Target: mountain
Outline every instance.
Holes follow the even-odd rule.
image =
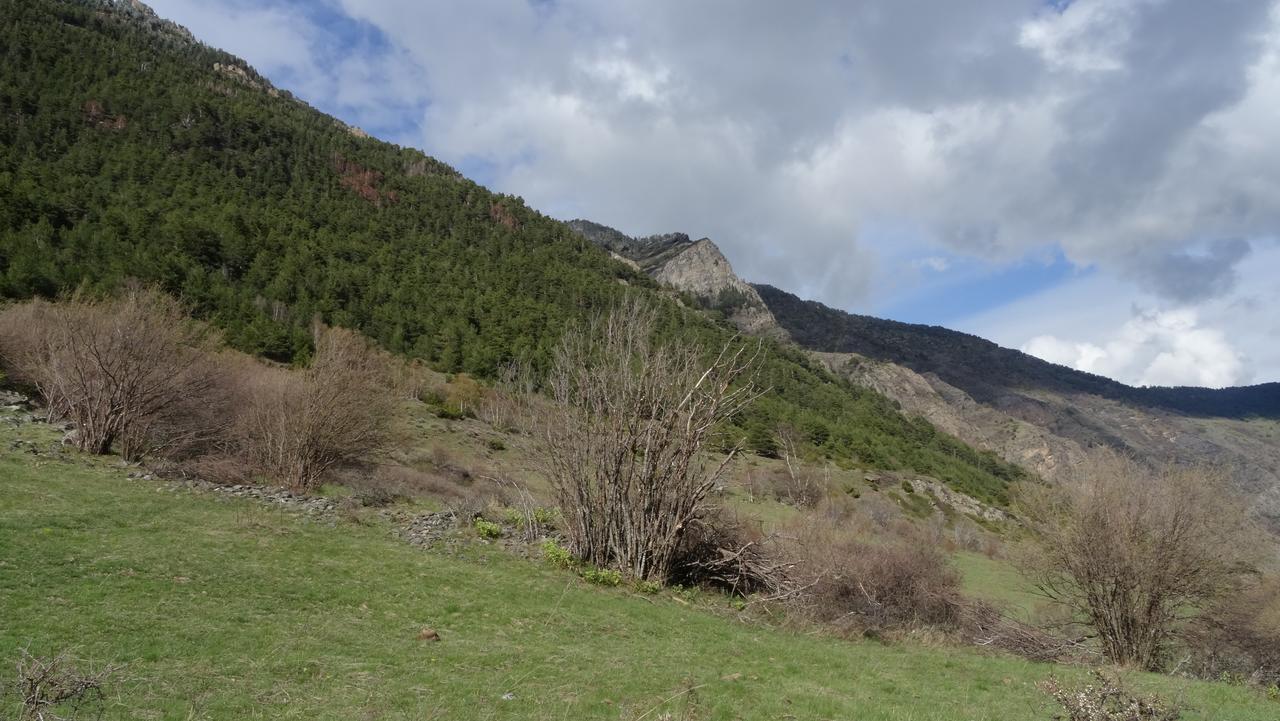
[[[827,352],[855,353],[876,360],[892,362],[920,372],[934,372],[948,383],[964,390],[977,400],[998,405],[1011,391],[1035,389],[1070,394],[1086,393],[1153,410],[1167,410],[1196,416],[1239,418],[1258,417],[1280,419],[1280,383],[1220,389],[1180,387],[1132,387],[1104,377],[1054,364],[1016,350],[1003,348],[985,339],[940,327],[906,323],[846,313],[813,301],[806,301],[769,285],[754,285],[766,305],[796,341],[805,347]]]
[[[632,238],[612,228],[588,220],[576,219],[567,222],[568,226],[587,239],[609,251],[612,256],[647,274],[660,283],[687,293],[702,307],[721,312],[735,327],[746,333],[782,340],[787,336],[755,289],[736,275],[726,257],[708,237],[695,241],[686,234],[678,233]]]
[[[305,361],[311,352],[309,328],[315,319],[361,331],[388,348],[446,372],[491,377],[510,362],[545,370],[566,325],[610,304],[624,293],[646,294],[662,311],[664,334],[710,349],[738,340],[727,318],[770,337],[776,324],[753,287],[741,282],[712,243],[672,236],[646,247],[618,238],[621,262],[567,225],[531,209],[518,197],[494,193],[420,151],[379,141],[298,101],[233,55],[207,46],[134,0],[0,0],[0,245],[0,297],[16,299],[75,291],[105,292],[135,281],[159,286],[189,302],[195,315],[215,323],[232,346],[285,363]],[[764,341],[759,379],[770,391],[727,429],[762,454],[773,453],[776,431],[790,427],[803,433],[806,454],[850,468],[900,470],[938,479],[983,501],[1005,502],[1009,483],[1028,477],[1024,470],[896,410],[890,398],[831,373],[821,362],[783,343]],[[728,314],[669,291],[639,268],[660,266],[659,278],[714,293]]]
[[[905,413],[925,419],[937,428],[1051,480],[1093,446],[1110,446],[1150,460],[1213,464],[1227,468],[1240,489],[1251,498],[1259,515],[1280,531],[1280,383],[1237,388],[1139,388],[1044,361],[975,336],[935,326],[916,325],[843,312],[766,285],[750,285],[733,274],[729,263],[709,239],[693,242],[680,232],[637,239],[598,224],[575,220],[569,224],[583,236],[628,260],[658,281],[724,310],[731,320],[749,312],[768,318],[767,333],[776,338],[789,338],[838,375],[893,399]],[[722,289],[736,289],[746,284],[754,293],[735,293],[725,305],[718,299]],[[751,333],[753,326],[739,321],[737,326]],[[715,252],[694,252],[699,244]]]

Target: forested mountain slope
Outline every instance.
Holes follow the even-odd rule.
[[[441,370],[487,375],[511,361],[544,368],[566,322],[608,304],[628,287],[650,294],[667,308],[665,331],[716,349],[733,335],[730,327],[672,303],[653,280],[515,198],[490,192],[422,153],[372,139],[288,96],[236,57],[208,47],[132,0],[0,0],[0,278],[0,295],[11,298],[113,288],[132,280],[159,285],[191,302],[197,315],[214,320],[234,346],[288,363],[310,353],[308,328],[315,318],[361,330],[392,350],[424,359]],[[734,424],[759,452],[771,453],[773,433],[784,426],[799,429],[815,454],[846,465],[908,470],[937,477],[980,498],[999,502],[1022,470],[896,411],[891,400],[834,375],[797,350],[766,341],[761,381],[772,391]]]
[[[728,262],[709,238],[696,241],[679,232],[634,239],[599,223],[577,220],[569,225],[592,242],[629,261],[661,283],[683,293],[689,302],[719,313],[746,332],[793,340],[837,375],[893,399],[906,414],[924,418],[939,429],[1051,480],[1096,446],[1109,446],[1154,462],[1205,463],[1226,468],[1259,513],[1276,530],[1280,527],[1280,384],[1221,389],[1189,388],[1134,388],[1106,378],[1055,365],[971,335],[935,326],[916,325],[846,313],[765,285],[750,285],[734,274]]]
[[[997,402],[1001,394],[1013,390],[1043,390],[1062,393],[1086,393],[1145,407],[1201,416],[1243,418],[1254,416],[1280,419],[1280,383],[1220,389],[1177,387],[1132,387],[1107,378],[1057,365],[1016,350],[1004,348],[982,338],[942,327],[911,324],[844,312],[813,301],[808,301],[763,283],[754,287],[779,322],[800,345],[825,352],[855,353],[876,360],[892,362],[922,373],[931,372],[983,402]]]
[[[1050,479],[1091,447],[1104,444],[1150,460],[1208,464],[1228,469],[1240,489],[1252,499],[1257,511],[1276,530],[1280,527],[1280,383],[1234,388],[1137,388],[1044,361],[975,336],[935,326],[916,325],[846,313],[765,285],[755,288],[778,322],[798,344],[818,352],[838,374],[885,394],[949,432]]]

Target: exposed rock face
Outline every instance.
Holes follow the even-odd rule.
[[[994,453],[1052,480],[1090,447],[1110,446],[1156,463],[1205,464],[1228,469],[1238,489],[1249,497],[1260,518],[1280,533],[1280,384],[1218,390],[1191,388],[1136,388],[1046,362],[969,335],[938,327],[914,325],[843,313],[766,286],[758,286],[759,294],[790,335],[837,373],[876,390],[899,403],[905,413],[919,415],[974,446]]]
[[[567,223],[578,233],[609,251],[614,257],[649,275],[659,282],[693,295],[710,308],[721,311],[739,330],[749,334],[782,339],[787,337],[754,288],[735,274],[729,261],[710,239],[693,240],[685,233],[672,233],[641,238],[632,238],[615,229],[585,220],[574,220]]]
[[[899,403],[904,413],[925,418],[938,428],[977,448],[990,451],[1047,479],[1055,478],[1059,471],[1084,455],[1084,447],[1076,441],[1058,436],[1039,426],[977,402],[965,392],[946,383],[932,373],[923,375],[897,364],[871,360],[855,354],[813,352],[815,356],[835,373],[874,390]]]

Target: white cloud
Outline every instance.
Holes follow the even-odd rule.
[[[1276,281],[1280,260],[1280,243],[1262,243],[1242,266],[1235,290],[1221,298],[1192,305],[1171,306],[1157,296],[1134,291],[1114,276],[1096,272],[1068,282],[1020,302],[970,318],[958,324],[959,328],[1056,363],[1109,376],[1131,384],[1196,383],[1218,385],[1280,380],[1280,299],[1280,285]]]
[[[928,256],[912,261],[911,266],[917,269],[927,269],[937,273],[946,272],[950,267],[950,263],[946,258],[939,256]]]
[[[1032,355],[1079,370],[1127,380],[1137,385],[1222,387],[1249,383],[1251,376],[1241,356],[1231,345],[1221,331],[1200,326],[1196,311],[1189,309],[1138,312],[1120,328],[1117,334],[1100,345],[1090,342],[1069,342],[1050,335],[1037,336],[1026,343],[1021,350]]]
[[[678,229],[717,239],[744,274],[848,307],[864,301],[878,259],[890,251],[864,229],[881,222],[916,221],[928,237],[957,253],[1002,261],[1057,243],[1077,265],[1098,264],[1179,303],[1228,292],[1248,239],[1280,228],[1280,125],[1269,121],[1280,109],[1274,66],[1279,45],[1273,0],[1076,0],[1060,11],[1035,0],[991,0],[942,4],[925,0],[748,5],[657,0],[522,2],[518,0],[478,0],[464,4],[410,0],[340,0],[346,12],[379,28],[411,57],[433,102],[422,124],[425,148],[456,163],[478,156],[496,170],[496,184],[555,214],[584,215],[638,234]]]
[[[404,109],[422,107],[413,143],[455,165],[482,164],[494,185],[557,217],[585,216],[635,234],[680,230],[717,240],[743,275],[845,308],[858,307],[887,283],[919,283],[917,255],[1005,262],[1057,249],[1072,263],[1106,275],[1108,296],[1083,301],[1127,313],[1136,298],[1147,308],[1196,310],[1199,330],[1218,329],[1252,363],[1280,379],[1277,340],[1263,341],[1269,307],[1254,305],[1224,316],[1223,305],[1243,298],[1242,280],[1261,262],[1280,269],[1275,253],[1260,253],[1280,227],[1280,0],[1075,0],[1064,5],[1040,0],[885,0],[776,3],[554,0],[326,0],[325,6],[381,33],[390,47],[360,48],[336,60],[324,51],[325,32],[270,0],[156,0],[157,9],[256,63],[296,75],[307,91],[350,110],[349,122],[390,124]],[[1116,363],[1117,315],[1072,333],[1083,311],[1054,307],[1029,335],[986,329],[1017,347],[1039,334],[1071,339],[1075,361],[1099,368]],[[1203,335],[1154,330],[1144,360],[1115,371],[1136,382],[1187,376],[1191,364],[1224,358]],[[903,225],[918,231],[917,254],[875,229]],[[1248,375],[1221,360],[1212,378]],[[1016,309],[1006,315],[1017,328],[1026,314]]]

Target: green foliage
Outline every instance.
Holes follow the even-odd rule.
[[[565,569],[574,569],[578,564],[577,560],[570,551],[562,546],[553,539],[546,539],[542,544],[542,551],[545,559],[554,566]]]
[[[662,585],[660,582],[649,580],[645,580],[637,583],[637,590],[648,595],[654,595],[662,591]]]
[[[661,704],[683,690],[691,673],[708,710],[698,719],[985,719],[1043,721],[1052,715],[1034,685],[1049,668],[1003,655],[908,640],[888,648],[880,644],[733,620],[713,611],[724,600],[719,595],[669,589],[687,604],[600,590],[491,546],[460,553],[422,549],[396,539],[382,520],[334,527],[234,497],[220,501],[200,493],[164,492],[105,458],[0,452],[0,619],[0,683],[10,682],[20,648],[42,656],[69,648],[94,666],[126,662],[125,682],[112,684],[102,721],[149,719],[297,719],[343,721],[369,714],[387,720],[484,718],[535,721],[640,719],[652,721],[680,708]],[[1138,689],[1185,701],[1187,721],[1275,721],[1278,707],[1256,690],[1134,672],[1130,679]],[[46,449],[62,435],[54,426],[0,420],[0,449],[24,438]],[[446,640],[426,646],[416,639],[426,623]],[[1080,669],[1058,667],[1067,681],[1084,678]]]
[[[518,362],[537,374],[546,369],[566,324],[631,292],[653,292],[657,284],[516,198],[491,192],[417,151],[354,135],[333,120],[270,86],[238,58],[195,42],[153,20],[138,22],[127,3],[0,0],[4,9],[0,38],[0,251],[0,297],[52,296],[78,287],[100,293],[135,278],[180,295],[240,349],[284,362],[304,362],[311,352],[310,325],[314,319],[360,330],[387,348],[456,375],[444,391],[426,399],[448,420],[468,416],[483,389],[470,377],[489,379],[506,363]],[[934,476],[989,503],[1005,503],[1007,485],[1026,476],[1016,467],[902,415],[883,396],[833,376],[795,348],[764,342],[760,380],[771,392],[723,430],[726,448],[745,438],[749,449],[775,456],[777,428],[799,428],[818,455],[843,465],[901,469]],[[664,301],[663,334],[709,348],[719,348],[734,332],[706,315]],[[247,81],[213,69],[215,64],[245,68]],[[726,295],[715,302],[727,308],[742,299]]]
[[[502,528],[499,524],[479,518],[474,521],[474,529],[480,537],[487,539],[499,539],[502,535]]]
[[[611,569],[604,569],[593,567],[587,567],[582,570],[580,574],[583,579],[592,584],[609,587],[614,587],[619,586],[622,582],[622,575],[619,571]]]
[[[500,438],[491,438],[486,441],[487,446],[490,450],[497,451],[501,451],[507,449],[505,444]]]

